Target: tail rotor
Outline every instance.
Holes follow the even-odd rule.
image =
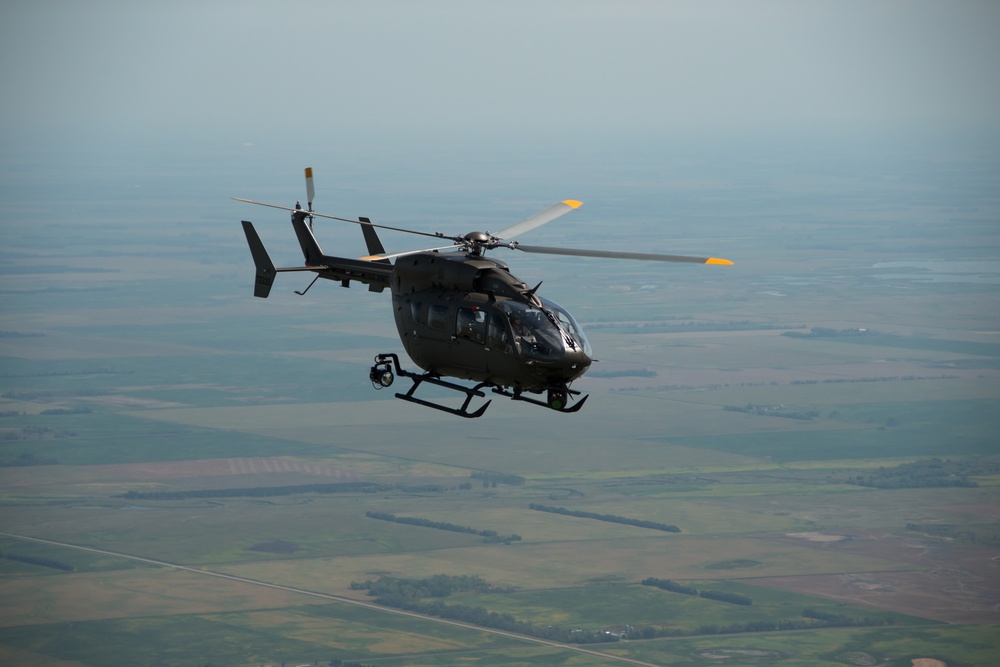
[[[307,196],[307,209],[310,214],[309,217],[309,225],[310,231],[313,227],[313,222],[314,218],[312,214],[313,210],[313,203],[315,191],[314,188],[313,175],[313,171],[311,167],[307,167],[305,170],[305,176]]]

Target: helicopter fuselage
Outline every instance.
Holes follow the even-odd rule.
[[[590,346],[580,326],[567,311],[551,301],[540,298],[523,282],[511,274],[505,262],[477,255],[445,254],[429,252],[398,258],[390,278],[395,322],[404,348],[413,362],[428,373],[479,382],[520,391],[539,392],[553,388],[564,388],[588,369],[592,361]]]

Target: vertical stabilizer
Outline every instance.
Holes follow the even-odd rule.
[[[293,228],[302,250],[306,266],[321,266],[324,264],[322,251],[312,232],[307,225],[305,221],[309,217],[308,212],[301,210],[294,210],[291,217]]]
[[[364,238],[370,256],[376,256],[386,254],[385,248],[381,242],[370,219],[366,217],[359,217]],[[390,264],[392,263],[387,259],[377,260],[381,263]]]
[[[267,298],[271,289],[276,272],[275,267],[271,261],[268,254],[251,222],[242,220],[242,224],[256,269],[256,276],[254,286],[254,297]]]

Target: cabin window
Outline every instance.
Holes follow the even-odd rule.
[[[512,355],[513,349],[508,333],[505,321],[500,315],[494,314],[490,316],[488,326],[488,346],[492,349],[502,351]]]
[[[460,337],[469,339],[479,343],[484,343],[486,338],[486,325],[487,313],[477,308],[472,308],[462,307],[458,309],[456,324],[456,334]]]
[[[448,328],[447,324],[448,306],[446,305],[430,305],[428,312],[428,325],[432,328],[440,330],[447,330]]]
[[[427,325],[425,312],[422,309],[422,303],[418,301],[411,301],[409,305],[412,320],[417,324],[422,325]]]

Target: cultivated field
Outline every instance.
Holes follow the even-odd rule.
[[[284,274],[268,302],[250,297],[251,267],[235,224],[198,233],[152,227],[155,250],[138,256],[122,222],[87,236],[62,225],[86,256],[59,260],[79,270],[79,283],[35,272],[46,251],[21,236],[4,278],[4,322],[0,331],[0,663],[51,665],[324,665],[336,660],[372,665],[608,665],[871,665],[987,665],[1000,651],[1000,456],[997,445],[1000,355],[996,268],[962,269],[964,263],[995,257],[997,239],[981,230],[996,210],[996,194],[985,194],[944,234],[947,200],[916,205],[887,183],[888,210],[861,184],[842,184],[841,198],[816,210],[781,185],[747,185],[759,195],[752,213],[723,187],[716,207],[699,214],[702,199],[680,200],[676,210],[702,223],[696,239],[671,229],[680,253],[706,249],[737,261],[732,270],[508,258],[517,274],[574,312],[587,328],[600,362],[575,387],[592,395],[580,414],[560,415],[497,398],[482,420],[462,421],[370,390],[367,373],[375,353],[398,350],[387,296],[319,284],[303,298],[289,293],[306,285]],[[410,596],[410,612],[379,604],[361,585],[387,577],[417,581],[438,575],[479,577],[497,589]],[[648,243],[639,214],[615,239],[623,248]],[[640,584],[648,577],[730,597],[728,601]],[[583,221],[574,243],[601,243],[602,218]],[[522,623],[515,631],[473,620],[477,608]],[[263,226],[276,253],[298,253],[275,229]],[[369,513],[425,521],[420,526],[373,518]],[[636,520],[678,527],[679,533],[635,525]],[[441,608],[466,608],[465,617],[442,618]],[[361,244],[351,229],[336,244]],[[659,203],[654,187],[639,210]],[[476,530],[508,537],[491,542]]]

